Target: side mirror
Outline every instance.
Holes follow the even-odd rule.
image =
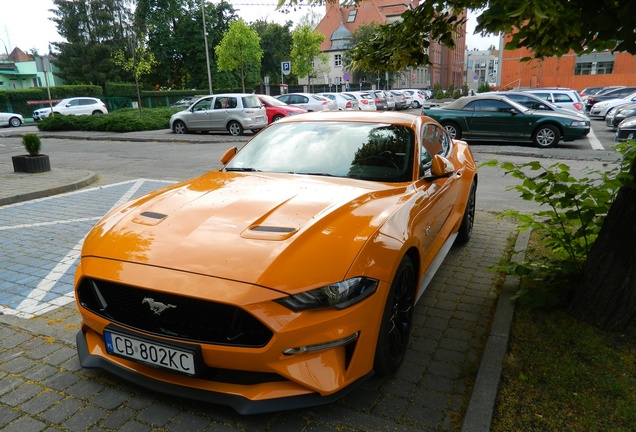
[[[220,159],[220,162],[224,165],[225,165],[234,157],[238,150],[237,147],[232,147],[225,152]]]
[[[447,177],[451,175],[455,172],[455,168],[453,164],[447,159],[440,155],[434,155],[431,165],[431,175],[436,178]]]

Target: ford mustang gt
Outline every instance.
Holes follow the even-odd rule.
[[[324,404],[342,397],[373,374],[392,375],[403,361],[408,345],[414,308],[451,246],[469,241],[474,223],[477,170],[468,144],[451,138],[442,126],[428,117],[402,113],[358,112],[306,113],[281,119],[261,131],[239,150],[231,147],[222,157],[223,168],[145,195],[109,213],[91,230],[85,241],[75,279],[75,295],[83,322],[76,341],[82,367],[103,369],[132,382],[167,394],[230,406],[240,413],[251,414]]]

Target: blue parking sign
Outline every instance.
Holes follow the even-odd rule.
[[[285,75],[289,75],[291,71],[291,62],[289,61],[284,61],[282,62],[281,63],[281,69],[283,74]]]

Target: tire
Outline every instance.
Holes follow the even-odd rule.
[[[233,136],[239,136],[243,135],[244,131],[244,129],[240,123],[236,121],[232,121],[228,123],[227,128],[228,132]]]
[[[535,130],[532,136],[532,140],[535,146],[542,148],[546,148],[554,146],[559,142],[560,136],[560,132],[558,128],[553,125],[547,124],[541,126]]]
[[[448,132],[452,139],[461,139],[462,135],[462,133],[461,129],[456,123],[452,122],[447,122],[442,124],[442,125],[447,132]]]
[[[19,127],[22,123],[18,117],[13,117],[9,119],[9,126],[12,127]]]
[[[96,110],[92,112],[92,115],[99,115],[104,114],[101,111],[97,110]]]
[[[278,114],[274,116],[272,120],[272,123],[277,121],[283,118],[285,116]]]
[[[470,189],[465,211],[462,220],[455,242],[455,244],[466,244],[470,239],[472,235],[474,224],[476,201],[476,188],[477,186],[474,180]]]
[[[414,267],[409,257],[405,256],[400,263],[387,297],[377,341],[374,362],[374,372],[382,377],[393,374],[403,362],[408,346],[412,323],[416,285],[416,276]]]
[[[421,107],[421,105],[418,101],[414,100],[411,105],[413,109],[414,108],[417,109]]]
[[[179,120],[178,120],[173,123],[173,132],[177,134],[184,134],[188,133],[188,130],[186,125],[183,121]]]
[[[259,133],[262,129],[251,129],[251,132],[255,135]]]

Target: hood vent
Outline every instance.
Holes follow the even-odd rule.
[[[291,233],[295,231],[297,229],[293,228],[284,227],[268,226],[256,226],[251,228],[251,230],[261,232],[283,233]]]

